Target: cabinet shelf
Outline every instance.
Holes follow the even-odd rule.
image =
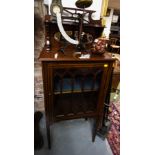
[[[55,111],[54,115],[57,117],[61,117],[64,116],[68,117],[78,115],[89,114],[95,112],[97,107],[97,103],[98,93],[96,92],[92,92],[90,93],[70,94],[56,95],[54,98],[54,107]]]
[[[82,91],[80,90],[76,90],[74,91],[70,91],[58,92],[54,92],[54,95],[67,94],[72,94],[83,93],[96,92],[99,90],[86,90]]]
[[[97,78],[95,79],[88,77],[87,76],[84,80],[83,77],[79,77],[81,78],[74,78],[76,79],[70,78],[65,78],[61,79],[59,78],[55,78],[54,85],[54,95],[61,94],[80,93],[91,92],[95,92],[99,90],[99,87],[100,79]]]

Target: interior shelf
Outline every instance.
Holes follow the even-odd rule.
[[[55,113],[53,114],[57,117],[70,116],[81,114],[85,114],[92,113],[96,111],[97,104],[97,100],[98,94],[97,92],[90,92],[92,93],[78,94],[65,94],[61,95],[61,94],[55,96],[54,99],[55,102],[54,103]]]
[[[93,78],[86,77],[88,78],[83,79],[83,77],[78,77],[74,79],[70,78],[65,78],[61,79],[59,78],[55,79],[55,83],[54,92],[55,95],[58,94],[76,93],[81,93],[85,92],[98,91],[99,87],[99,81],[96,81],[94,82]]]
[[[100,87],[101,75],[101,73],[94,74],[88,73],[90,74],[82,75],[83,74],[76,75],[66,74],[62,76],[60,76],[57,74],[55,75],[54,82],[54,94],[60,94],[77,93],[81,93],[85,92],[98,91]]]
[[[72,94],[80,93],[84,93],[95,92],[99,90],[85,90],[83,91],[79,90],[75,90],[73,91],[68,91],[58,92],[60,91],[54,92],[54,95],[67,94],[71,94],[74,93]]]

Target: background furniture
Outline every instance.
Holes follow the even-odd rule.
[[[113,72],[112,81],[111,92],[116,92],[118,88],[118,86],[120,82],[120,55],[118,54],[112,53],[113,56],[114,54],[116,59]]]
[[[112,20],[111,25],[110,33],[109,38],[109,42],[108,51],[112,52],[110,53],[115,53],[120,54],[120,10],[114,9]]]
[[[110,36],[108,46],[108,51],[112,53],[115,53],[120,54],[120,39],[117,35],[117,37],[113,36],[115,37]]]
[[[114,9],[113,15],[113,19],[111,25],[111,31],[110,29],[111,33],[110,32],[111,37],[117,36],[116,37],[118,36],[119,38],[120,34],[120,10],[118,9]],[[118,18],[115,18],[116,17]]]

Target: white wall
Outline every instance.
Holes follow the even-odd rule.
[[[114,9],[111,9],[109,17],[104,17],[105,20],[106,18],[106,29],[105,27],[103,32],[106,37],[106,38],[110,38],[109,37],[111,26],[113,15]]]

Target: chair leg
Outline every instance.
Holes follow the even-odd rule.
[[[48,148],[51,149],[51,145],[50,132],[50,124],[48,122],[46,126],[47,130],[47,136],[48,144]]]

